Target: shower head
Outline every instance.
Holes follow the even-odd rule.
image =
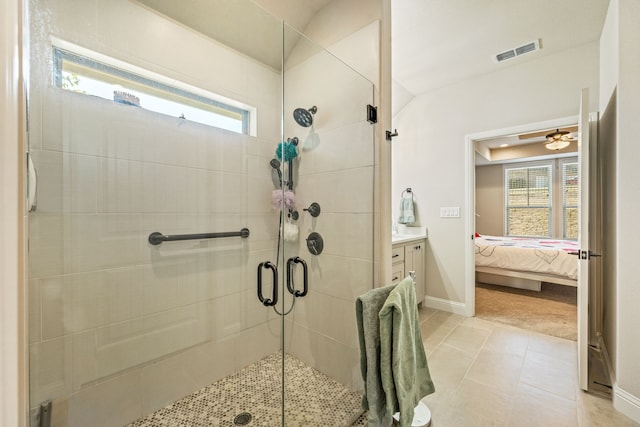
[[[281,188],[283,183],[282,177],[282,173],[280,169],[281,163],[278,159],[275,158],[270,161],[270,166],[277,172],[278,178],[277,184],[276,183],[274,178],[274,185],[277,185]]]
[[[293,113],[294,120],[302,127],[310,127],[313,123],[313,117],[317,111],[317,107],[313,105],[310,109],[299,108],[295,109]]]

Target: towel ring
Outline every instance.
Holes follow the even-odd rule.
[[[411,188],[406,188],[401,194],[401,198],[404,198],[406,194],[412,195],[411,196],[412,200],[413,198],[413,193]]]

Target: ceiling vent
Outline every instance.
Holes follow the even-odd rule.
[[[493,57],[495,62],[502,62],[506,60],[514,58],[540,49],[540,43],[538,38],[536,40],[514,48],[508,50],[497,54]]]

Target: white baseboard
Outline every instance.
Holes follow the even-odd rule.
[[[620,388],[615,383],[613,386],[613,402],[614,408],[635,422],[640,424],[640,398],[637,397]]]
[[[613,405],[615,409],[631,419],[636,423],[640,424],[640,398],[622,389],[617,386],[616,375],[610,360],[606,345],[602,337],[603,336],[598,336],[598,342],[600,349],[604,356],[605,362],[610,374],[610,379],[613,383],[612,390],[612,395]]]
[[[467,316],[466,304],[434,297],[427,296],[424,300],[423,305],[427,307],[460,315]]]

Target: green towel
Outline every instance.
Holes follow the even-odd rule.
[[[357,298],[356,303],[356,313],[360,350],[360,364],[365,390],[361,406],[368,411],[368,425],[374,427],[386,427],[392,424],[392,413],[387,412],[386,400],[380,375],[380,340],[379,313],[394,287],[376,288]]]
[[[380,326],[380,362],[382,386],[386,397],[386,414],[392,414],[399,411],[400,416],[399,426],[404,427],[411,426],[414,414],[414,408],[423,397],[434,392],[435,388],[431,379],[419,325],[414,283],[411,278],[407,277],[397,285],[389,295],[379,314]]]
[[[399,215],[397,222],[401,224],[413,224],[415,221],[414,207],[414,203],[412,194],[409,194],[409,197],[402,197],[400,202]]]

